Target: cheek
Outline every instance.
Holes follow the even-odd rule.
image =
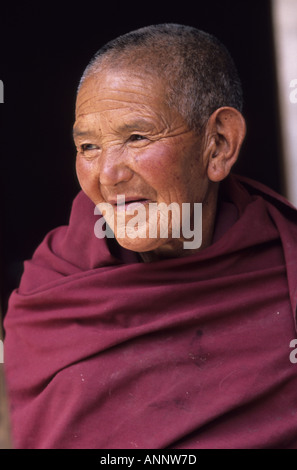
[[[139,157],[135,157],[135,166],[134,168],[136,173],[141,174],[142,178],[159,191],[168,188],[177,183],[178,183],[181,177],[181,168],[179,155],[172,146],[168,145],[165,143],[156,143],[152,148],[142,151]]]
[[[99,188],[99,176],[96,170],[96,165],[92,162],[88,162],[77,156],[76,161],[76,172],[79,183],[83,191],[89,196],[92,201],[96,203],[100,202],[101,196]]]
[[[79,182],[82,187],[85,185],[88,180],[88,177],[89,173],[88,169],[79,156],[80,155],[77,155],[76,160],[76,172]]]

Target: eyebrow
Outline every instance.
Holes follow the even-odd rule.
[[[125,123],[118,128],[119,131],[122,132],[135,130],[147,130],[152,128],[152,123],[146,119],[142,118],[137,118],[139,119],[132,120],[129,122]]]
[[[152,127],[152,123],[146,119],[142,118],[139,118],[132,121],[132,120],[123,124],[117,128],[118,132],[124,132],[142,130],[142,131],[151,129]],[[73,138],[80,137],[92,136],[94,137],[97,135],[95,131],[89,130],[83,130],[78,127],[74,127],[73,130]]]
[[[90,130],[85,130],[87,131],[82,130],[78,127],[74,127],[76,128],[73,128],[73,135],[74,139],[76,137],[95,136],[96,134],[96,133]]]

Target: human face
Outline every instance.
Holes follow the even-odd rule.
[[[126,221],[133,216],[128,214],[132,202],[142,204],[146,209],[145,224],[149,225],[147,208],[150,203],[164,203],[168,206],[174,202],[182,208],[182,203],[207,202],[209,190],[209,181],[207,177],[207,164],[201,152],[201,137],[191,130],[176,110],[169,108],[165,101],[164,83],[150,75],[145,76],[129,70],[105,70],[85,80],[78,94],[76,108],[76,120],[74,126],[74,138],[77,149],[76,169],[80,185],[89,198],[97,205],[108,203],[114,207],[115,228],[119,222],[120,211],[125,211]],[[122,246],[133,251],[156,253],[161,256],[181,256],[183,238],[172,238],[172,229],[170,225],[167,238],[142,238],[118,237],[116,228],[115,235]],[[116,200],[119,195],[125,196],[126,205],[117,207]]]

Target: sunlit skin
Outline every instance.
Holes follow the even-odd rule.
[[[190,129],[177,111],[168,107],[165,102],[165,85],[158,79],[146,74],[145,78],[139,73],[129,70],[108,70],[108,69],[86,79],[78,94],[76,106],[76,118],[74,126],[74,139],[77,150],[76,170],[81,187],[94,204],[107,203],[113,204],[115,208],[115,226],[117,219],[116,200],[118,195],[125,195],[126,202],[138,201],[146,205],[152,202],[170,204],[175,201],[179,204],[201,202],[203,206],[203,229],[201,250],[211,244],[216,210],[217,184],[222,175],[209,179],[210,153],[215,146],[215,138],[207,138]],[[146,262],[161,258],[185,256],[191,254],[191,250],[185,250],[183,246],[183,238],[172,238],[170,229],[167,238],[121,238],[117,240],[123,247],[140,253]],[[214,173],[219,171],[214,167]]]

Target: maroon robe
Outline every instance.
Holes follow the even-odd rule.
[[[290,362],[290,341],[296,337],[297,271],[297,211],[282,198],[258,183],[231,176],[223,184],[213,244],[195,255],[143,264],[137,254],[112,245],[111,240],[97,239],[94,234],[94,205],[81,191],[75,199],[69,225],[57,228],[49,233],[25,267],[19,288],[12,293],[5,321],[5,367],[11,411],[13,440],[15,448],[180,449],[210,449],[297,448],[297,364]]]

